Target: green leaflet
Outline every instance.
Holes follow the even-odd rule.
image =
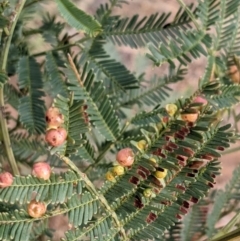
[[[75,193],[81,194],[84,185],[81,179],[72,171],[68,171],[60,175],[58,174],[52,174],[49,180],[45,180],[37,178],[33,176],[25,176],[15,177],[13,185],[11,187],[0,190],[0,202],[9,203],[13,203],[17,200],[21,205],[31,200],[33,192],[37,193],[36,200],[39,201],[49,200],[53,204],[63,203]],[[76,185],[76,187],[72,186],[74,182]]]
[[[56,205],[51,205],[51,213],[49,209],[42,217],[38,218],[32,218],[28,215],[24,209],[19,208],[14,211],[8,212],[0,212],[0,240],[10,240],[10,238],[15,241],[24,241],[29,240],[30,231],[34,222],[38,220],[42,220],[47,219],[52,216],[56,216],[62,214],[67,213],[69,218],[69,222],[76,227],[82,225],[82,224],[87,225],[92,220],[94,215],[96,215],[99,211],[99,201],[97,197],[92,195],[88,191],[84,191],[81,196],[76,194],[69,196],[67,201],[63,205],[59,207]],[[70,184],[73,185],[73,183]]]
[[[206,232],[208,238],[211,238],[216,232],[215,224],[217,223],[222,212],[223,212],[227,210],[231,210],[231,206],[234,205],[234,202],[230,203],[230,200],[235,200],[239,201],[240,193],[239,189],[240,185],[240,166],[234,170],[232,178],[229,183],[225,186],[225,190],[219,190],[215,197],[214,198],[213,208],[211,212],[208,215],[206,225],[207,223],[208,228]]]
[[[125,45],[129,46],[133,48],[145,47],[150,41],[153,45],[157,47],[160,42],[166,43],[168,37],[178,36],[180,30],[185,28],[191,24],[191,20],[184,9],[181,7],[175,16],[174,21],[170,24],[168,24],[171,13],[163,13],[159,15],[158,13],[153,14],[148,17],[146,16],[139,19],[139,14],[134,15],[130,18],[120,18],[120,16],[114,16],[105,28],[102,34],[108,40],[118,45]],[[189,8],[193,10],[193,5],[190,5]]]
[[[99,218],[93,222],[92,221],[92,225],[90,225],[85,228],[84,229],[80,228],[73,230],[67,231],[65,234],[66,237],[62,240],[64,241],[81,240],[83,240],[79,238],[82,238],[86,236],[86,235],[90,237],[90,241],[98,240],[99,241],[114,240],[114,238],[118,231],[112,224],[111,222],[111,218],[108,217],[110,216],[104,216],[100,218]]]
[[[66,97],[68,96],[68,92],[65,84],[64,81],[63,77],[60,72],[58,68],[59,67],[56,59],[52,52],[48,52],[46,56],[46,62],[45,66],[47,71],[48,77],[47,85],[48,83],[50,87],[49,95],[50,94],[54,99],[58,94],[64,96],[62,97]]]
[[[87,72],[87,63],[84,67],[82,76],[80,77],[83,83],[82,87],[80,84],[76,85],[69,86],[68,89],[73,92],[74,96],[74,100],[79,101],[86,101],[87,108],[86,111],[88,115],[89,119],[94,125],[99,132],[108,140],[116,140],[117,137],[120,131],[119,128],[119,121],[112,106],[108,96],[106,95],[104,87],[102,81],[98,81],[94,82],[95,76],[91,70]],[[71,81],[74,83],[74,80]]]
[[[175,40],[171,39],[166,45],[161,43],[159,48],[157,48],[151,43],[148,44],[148,48],[151,54],[147,53],[146,55],[149,59],[153,61],[156,66],[159,66],[166,62],[167,62],[173,66],[175,66],[174,61],[176,58],[182,65],[186,66],[189,63],[191,63],[193,58],[194,59],[198,58],[202,55],[207,55],[206,51],[201,44],[203,44],[209,47],[211,43],[211,39],[209,35],[202,31],[188,30],[187,32],[183,31],[179,31],[179,36]],[[189,58],[188,54],[191,56]]]
[[[24,56],[20,59],[18,67],[19,80],[19,88],[25,93],[27,90],[29,94],[21,97],[18,109],[20,116],[20,121],[26,128],[30,133],[35,133],[40,134],[45,132],[46,123],[45,122],[45,117],[44,102],[42,98],[46,94],[42,91],[43,85],[41,74],[39,65],[34,58]]]
[[[105,41],[101,39],[96,39],[91,46],[90,50],[87,53],[84,49],[84,53],[81,58],[85,61],[89,61],[89,66],[94,69],[95,73],[99,72],[102,76],[100,77],[104,79],[106,78],[108,80],[107,85],[112,86],[112,87],[116,92],[119,90],[125,91],[128,89],[138,88],[138,81],[134,74],[129,71],[123,64],[110,57],[110,56],[106,51],[104,48]]]
[[[91,16],[86,14],[85,12],[79,9],[72,3],[68,0],[56,0],[57,5],[59,10],[61,14],[69,24],[70,25],[78,30],[81,30],[91,36],[96,36],[100,31],[101,33],[101,24]]]

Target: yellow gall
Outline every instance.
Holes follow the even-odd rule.
[[[154,163],[157,163],[156,159],[152,158],[149,159],[149,160]]]
[[[152,196],[152,189],[150,188],[146,188],[143,192],[144,197],[147,197],[148,198]]]
[[[140,150],[144,150],[147,146],[147,144],[146,140],[140,140],[137,144],[137,145]]]
[[[165,108],[167,112],[170,116],[175,116],[173,115],[177,112],[178,108],[175,104],[167,104],[165,107]]]
[[[123,166],[117,165],[118,166],[114,166],[112,169],[112,174],[115,176],[119,176],[124,174],[124,170],[125,171]]]
[[[115,182],[115,178],[112,172],[108,171],[105,176],[107,178],[105,179],[111,182]]]
[[[159,170],[154,173],[155,177],[159,179],[165,178],[167,174],[167,169],[163,169],[163,171],[159,171]]]

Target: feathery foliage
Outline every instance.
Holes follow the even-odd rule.
[[[71,1],[65,0],[57,0],[56,2],[58,6],[59,10],[61,14],[66,20],[70,25],[78,30],[81,30],[92,36],[96,35],[97,33],[101,31],[101,26],[92,16],[88,15],[83,11],[82,10],[77,8],[74,4],[71,3]]]
[[[122,0],[107,0],[101,4],[95,3],[97,9],[93,17],[85,8],[80,9],[74,0],[57,0],[52,6],[58,11],[48,11],[47,1],[21,0],[17,2],[4,0],[0,5],[0,96],[0,240],[24,241],[50,239],[55,241],[59,230],[52,230],[52,218],[63,219],[66,225],[61,240],[70,241],[78,240],[121,241],[149,240],[176,241],[206,239],[221,241],[230,239],[234,233],[235,238],[240,238],[239,221],[239,167],[234,171],[232,179],[224,190],[216,191],[214,187],[221,172],[222,155],[236,150],[230,146],[239,142],[239,115],[236,108],[240,101],[239,19],[240,5],[238,0],[200,0],[186,6],[183,0],[178,0],[179,5],[176,13],[157,11],[148,15],[135,11],[133,2]],[[204,69],[189,76],[192,67],[200,57],[206,60]],[[223,229],[216,228],[218,221],[232,212],[236,214]],[[115,55],[122,50],[122,46],[129,47],[130,61]],[[151,63],[155,66],[154,72],[149,68]],[[79,6],[83,6],[88,1],[82,1]],[[125,151],[130,153],[123,159]],[[131,8],[131,14],[124,13]],[[146,0],[139,4],[148,4]],[[225,118],[227,112],[231,118]],[[117,7],[118,15],[114,12]],[[141,55],[144,50],[146,55]]]
[[[21,123],[23,124],[30,133],[37,133],[39,134],[44,133],[45,129],[44,102],[41,98],[45,95],[42,90],[43,84],[41,76],[40,67],[34,59],[24,56],[19,61],[18,73],[19,75],[19,86],[20,90],[24,93],[28,92],[29,95],[25,95],[20,98],[19,103],[18,109]]]

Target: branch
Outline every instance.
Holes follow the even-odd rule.
[[[74,171],[82,178],[86,185],[86,187],[89,191],[97,196],[102,204],[111,215],[115,222],[118,229],[126,241],[127,237],[125,231],[122,226],[115,212],[112,210],[104,196],[99,193],[95,188],[91,181],[90,181],[85,173],[81,172],[78,168],[68,157],[62,155],[54,154],[56,155],[63,161]]]
[[[19,172],[14,155],[12,150],[11,145],[10,139],[8,131],[7,122],[4,115],[3,111],[5,103],[4,102],[4,85],[3,85],[1,86],[0,87],[0,109],[1,107],[0,116],[0,123],[2,131],[2,136],[6,154],[9,161],[14,175],[18,175],[20,173]],[[27,0],[22,0],[17,3],[16,6],[14,13],[13,19],[10,25],[9,30],[9,34],[6,38],[6,42],[3,48],[3,50],[1,58],[0,71],[5,72],[6,72],[7,63],[9,51],[13,34],[18,20],[21,12],[23,8],[26,1]]]
[[[235,230],[231,232],[230,232],[227,234],[217,238],[213,239],[210,240],[213,241],[239,241],[240,239],[240,228],[239,228]]]

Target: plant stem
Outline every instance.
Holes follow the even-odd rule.
[[[82,39],[77,41],[73,43],[71,43],[61,46],[55,48],[50,50],[44,51],[34,54],[30,55],[33,57],[36,57],[44,55],[48,52],[52,52],[61,50],[65,49],[69,47],[77,46],[80,47],[78,44],[86,41],[90,39],[89,37],[84,37],[86,38],[82,38]]]
[[[183,8],[187,13],[193,22],[195,26],[197,29],[198,30],[200,31],[200,27],[196,20],[196,19],[192,12],[183,1],[184,0],[177,0],[181,7],[182,6]]]
[[[233,231],[228,233],[229,234],[221,235],[223,236],[216,238],[210,240],[212,241],[239,241],[240,239],[240,228],[237,229]]]
[[[20,173],[19,172],[15,159],[11,146],[10,138],[9,135],[8,131],[7,122],[5,118],[3,110],[5,105],[4,100],[4,85],[3,85],[1,86],[0,87],[0,105],[1,109],[0,114],[0,125],[1,125],[3,141],[7,157],[12,169],[14,175],[18,175]],[[26,1],[27,0],[22,0],[17,3],[14,13],[13,19],[10,25],[9,30],[9,34],[6,38],[6,42],[3,48],[3,51],[1,57],[1,64],[0,69],[2,72],[6,72],[7,62],[10,47],[12,38],[18,19]]]
[[[240,213],[237,213],[230,221],[227,225],[220,230],[213,238],[213,240],[219,238],[220,238],[229,233],[229,229],[230,230],[239,222],[240,218]]]
[[[115,212],[112,210],[104,196],[99,193],[95,188],[95,187],[92,183],[88,178],[86,174],[80,171],[78,168],[70,159],[63,155],[61,155],[55,154],[62,160],[74,171],[82,178],[86,185],[86,188],[92,193],[96,195],[99,199],[102,204],[111,215],[114,220],[116,224],[118,229],[122,235],[125,240],[127,237],[125,231],[122,226]]]

